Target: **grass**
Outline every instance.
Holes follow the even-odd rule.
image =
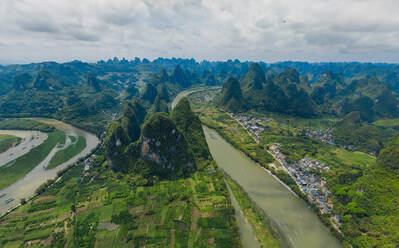
[[[223,174],[218,171],[212,172],[205,170],[197,172],[188,178],[182,178],[175,180],[157,180],[150,184],[140,176],[132,174],[123,174],[115,173],[109,169],[101,154],[97,154],[90,170],[83,175],[83,163],[76,166],[64,174],[61,179],[51,187],[43,194],[34,198],[27,203],[0,219],[0,247],[12,245],[16,241],[25,241],[21,246],[26,246],[29,239],[36,238],[32,242],[32,247],[37,247],[45,243],[51,243],[52,247],[168,247],[172,244],[176,247],[241,247],[237,229],[226,185],[223,179]],[[116,228],[112,230],[98,228],[100,223],[111,223],[116,224]],[[77,224],[75,229],[75,218],[71,212],[71,205],[76,205]]]
[[[75,143],[73,143],[66,148],[58,151],[53,157],[50,161],[49,165],[45,168],[48,170],[48,169],[52,169],[65,162],[66,162],[81,152],[86,146],[86,141],[85,137],[81,136],[80,135],[76,141],[76,138],[72,136],[69,136],[74,138],[74,142],[71,138],[71,141]]]
[[[1,119],[0,122],[0,129],[13,130],[35,130],[45,132],[50,132],[56,130],[53,126],[46,124],[40,122],[35,120],[29,119]]]
[[[356,168],[366,168],[375,164],[376,162],[376,158],[372,156],[362,152],[356,151],[354,152],[339,148],[334,148],[330,150],[319,150],[315,158],[322,162],[326,163],[331,166],[338,167],[347,166],[345,167],[351,168],[349,167]]]
[[[0,135],[0,153],[7,151],[10,148],[17,145],[21,142],[21,138],[15,136],[9,135]]]
[[[399,127],[399,118],[395,119],[386,119],[378,120],[374,122],[373,121],[373,125],[381,127]]]
[[[65,142],[66,137],[64,133],[60,131],[55,131],[48,134],[48,138],[40,145],[30,150],[30,152],[16,159],[12,166],[6,167],[4,166],[0,168],[0,190],[5,188],[9,186],[15,182],[19,179],[23,177],[28,173],[34,168],[42,162],[55,146],[59,143]]]

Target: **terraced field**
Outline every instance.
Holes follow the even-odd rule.
[[[74,168],[68,172],[44,194],[35,198],[30,202],[14,211],[0,220],[0,246],[6,247],[23,245],[29,243],[33,246],[50,245],[57,247],[191,247],[240,247],[237,230],[228,193],[221,173],[210,169],[195,173],[192,177],[171,181],[157,181],[153,184],[144,179],[130,175],[120,175],[109,170],[102,156],[97,156],[93,164],[93,168],[88,172],[84,171],[83,164]],[[19,241],[15,242],[17,236]]]

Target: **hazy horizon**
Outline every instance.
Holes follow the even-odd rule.
[[[45,0],[2,0],[0,4],[1,35],[0,42],[0,64],[7,64],[52,61],[61,62],[79,60],[94,62],[103,59],[115,57],[124,58],[144,57],[152,60],[159,57],[179,57],[212,60],[238,59],[242,61],[264,61],[270,63],[279,61],[338,62],[348,61],[394,63],[399,63],[399,17],[397,13],[399,9],[399,2],[392,0],[344,0],[264,1],[229,1],[225,0],[215,1],[169,0],[165,1],[145,0],[116,0],[112,1],[100,0],[61,0],[57,1]]]

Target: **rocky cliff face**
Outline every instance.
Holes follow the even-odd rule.
[[[194,169],[195,166],[193,153],[184,136],[178,129],[175,124],[166,113],[156,113],[144,124],[140,147],[141,153],[141,157],[143,160],[152,161],[163,168],[183,174]]]

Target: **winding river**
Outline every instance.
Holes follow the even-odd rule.
[[[36,189],[42,184],[48,180],[56,177],[57,172],[65,168],[69,165],[75,163],[78,159],[87,155],[99,144],[100,140],[95,135],[82,130],[60,121],[52,119],[35,118],[35,120],[55,126],[59,130],[63,132],[67,135],[76,136],[83,136],[86,140],[86,147],[78,154],[66,162],[53,169],[46,170],[45,168],[57,150],[58,150],[56,146],[42,162],[27,174],[27,175],[8,187],[0,191],[0,216],[17,206],[22,198],[29,198],[33,196]],[[15,199],[11,202],[7,203],[4,201],[10,198]],[[22,131],[15,131],[15,135],[20,132]],[[7,131],[7,133],[12,133],[12,131]]]
[[[235,181],[239,183],[248,194],[269,216],[278,225],[280,230],[292,247],[299,248],[338,248],[342,247],[340,243],[331,233],[327,227],[323,224],[315,213],[307,206],[305,202],[293,194],[272,175],[251,160],[241,152],[233,147],[212,129],[204,127],[205,136],[212,155],[218,166],[231,176]],[[237,216],[241,236],[245,247],[257,246],[253,241],[254,235],[249,228],[240,221],[241,216]],[[195,92],[207,90],[206,89],[193,89],[184,91],[177,95],[172,104],[172,108],[176,105],[181,98]],[[234,204],[237,211],[238,206]]]
[[[204,127],[205,136],[212,155],[220,168],[221,168],[240,184],[249,195],[279,226],[283,234],[293,247],[306,248],[336,248],[341,247],[339,242],[322,223],[314,212],[308,208],[304,201],[295,196],[285,187],[266,171],[258,165],[253,162],[242,153],[233,147],[213,130]]]

